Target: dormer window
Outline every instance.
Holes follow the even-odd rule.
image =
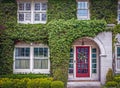
[[[18,2],[18,23],[22,23],[27,24],[28,23],[32,24],[39,23],[46,23],[47,18],[46,14],[47,8],[47,2],[37,2],[33,1],[35,2],[32,1],[30,2]]]
[[[81,0],[76,3],[78,3],[77,8],[77,18],[80,20],[86,20],[90,19],[89,12],[89,3],[90,2]]]

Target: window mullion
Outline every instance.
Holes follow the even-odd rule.
[[[32,0],[31,5],[31,22],[33,25],[34,21],[34,2]]]
[[[34,47],[30,46],[30,72],[33,72],[33,48]]]

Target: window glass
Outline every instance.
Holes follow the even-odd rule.
[[[15,69],[29,69],[30,67],[30,60],[28,59],[16,59],[15,62]]]
[[[30,3],[26,3],[26,10],[31,10],[31,4]]]
[[[81,16],[88,16],[88,10],[78,10],[78,15]]]
[[[46,23],[47,17],[46,13],[47,7],[47,3],[45,2],[29,2],[25,1],[27,2],[21,2],[19,3],[18,1],[18,12],[17,10],[18,14],[18,22],[21,23],[25,23],[23,24],[29,23],[33,23],[31,24],[38,23]]]
[[[48,48],[34,48],[34,69],[48,69]]]
[[[44,48],[44,57],[48,57],[48,48]]]
[[[24,21],[24,13],[19,13],[19,21]]]
[[[78,9],[87,9],[88,7],[88,2],[78,2]]]
[[[35,10],[40,10],[40,3],[35,3]]]
[[[43,13],[42,16],[42,21],[46,21],[46,13]]]
[[[27,21],[31,21],[31,13],[26,13],[25,20]]]
[[[18,57],[29,57],[30,55],[30,48],[16,48],[15,51],[15,56]]]
[[[29,69],[30,67],[30,48],[15,48],[15,69]]]
[[[120,2],[118,5],[118,10],[120,10]]]
[[[39,13],[35,13],[35,21],[40,21],[40,14]]]
[[[46,10],[47,8],[47,3],[42,3],[42,10]]]
[[[19,10],[24,10],[24,3],[19,3]]]
[[[92,73],[97,73],[97,49],[96,48],[92,48]]]
[[[74,67],[73,63],[74,55],[74,49],[72,47],[70,50],[70,55],[69,66],[69,70],[68,71],[71,75],[73,73],[73,69]]]
[[[120,47],[117,47],[117,57],[119,57],[120,59]]]
[[[88,2],[86,1],[79,1],[78,4],[77,11],[77,15],[78,19],[84,20],[89,19],[89,11]]]

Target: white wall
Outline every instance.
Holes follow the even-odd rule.
[[[107,73],[109,68],[112,68],[112,33],[110,32],[101,32],[103,33],[99,33],[94,39],[96,41],[100,48],[100,78],[101,84],[104,84],[106,80],[106,73]]]

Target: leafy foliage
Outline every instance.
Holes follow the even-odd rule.
[[[63,20],[60,20],[52,21],[47,24],[47,29],[49,29],[49,33],[48,31],[49,37],[49,43],[51,58],[50,57],[51,61],[51,68],[53,73],[53,77],[58,80],[61,80],[66,83],[66,80],[68,76],[67,77],[68,71],[68,67],[69,61],[70,55],[69,57],[70,48],[72,44],[77,38],[86,37],[94,37],[100,32],[105,31],[106,27],[106,22],[102,20],[98,21],[98,20],[80,21],[78,20],[72,19],[67,21]],[[65,73],[62,73],[63,72]]]
[[[44,78],[45,79],[41,78],[31,79],[27,78],[19,79],[15,79],[3,78],[1,79],[0,80],[0,88],[51,88],[51,83],[54,82],[53,79],[50,79]]]
[[[13,51],[15,42],[21,40],[28,43],[34,42],[48,44],[50,48],[51,69],[51,73],[52,73],[55,80],[61,80],[66,83],[67,82],[68,72],[69,57],[70,48],[72,44],[72,42],[78,38],[85,37],[94,37],[100,32],[106,31],[106,22],[102,20],[92,20],[82,21],[76,20],[77,5],[76,0],[48,0],[48,6],[47,17],[48,19],[47,24],[43,25],[39,24],[35,25],[26,24],[17,24],[17,7],[16,3],[9,3],[11,2],[15,2],[13,0],[3,0],[1,1],[5,3],[0,4],[0,25],[5,26],[5,30],[0,30],[0,74],[8,74],[12,73],[13,69]],[[117,2],[116,1],[116,0],[106,0],[108,1],[100,0],[91,0],[91,18],[94,19],[103,19],[107,20],[108,23],[115,23],[116,15],[116,9],[117,4],[112,4]],[[102,7],[102,5],[105,9],[103,11]],[[107,9],[105,8],[111,7],[111,9]],[[7,1],[9,1],[9,2],[8,4]],[[73,18],[75,19],[70,19]]]
[[[91,19],[103,19],[107,21],[107,23],[116,23],[117,21],[117,7],[118,3],[117,5],[118,1],[119,0],[90,0],[91,6],[90,5],[91,13],[90,11],[91,15]]]
[[[72,18],[76,18],[77,5],[76,0],[48,0],[48,14],[47,12],[48,17],[48,21],[60,19],[64,19],[67,20]]]
[[[12,74],[4,75],[0,75],[0,78],[6,78],[19,79],[28,78],[32,79],[39,78],[49,78],[50,76],[46,74],[33,74],[29,73],[31,74]]]
[[[113,79],[113,72],[111,68],[109,68],[109,69],[106,76],[106,82],[114,80]]]

